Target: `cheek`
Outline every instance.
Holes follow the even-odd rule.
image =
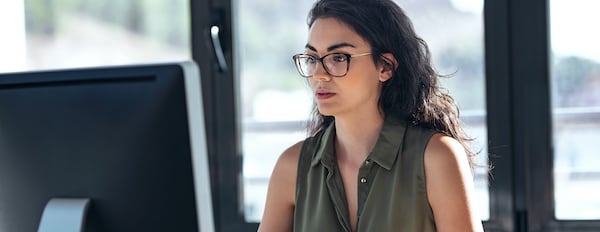
[[[352,63],[350,68],[352,72],[359,76],[361,76],[365,77],[364,79],[372,80],[373,79],[378,79],[380,73],[378,67],[374,64],[372,60],[368,59],[370,60],[364,59],[366,60],[363,60],[359,63]]]
[[[359,76],[352,76],[352,80],[342,83],[338,83],[341,89],[342,87],[344,96],[352,98],[360,99],[375,98],[380,90],[380,83],[376,76],[370,75],[363,75]]]
[[[313,80],[315,79],[311,77],[307,79],[307,81],[309,85],[312,90],[315,90],[317,86],[317,81]]]
[[[381,84],[379,71],[370,66],[368,66],[363,69],[358,70],[354,73],[357,75],[353,75],[353,79],[355,79],[355,83],[356,83],[364,88],[368,89],[372,89]]]
[[[360,91],[362,96],[365,98],[376,98],[380,95],[382,83],[379,79],[379,75],[375,72],[367,72],[360,76],[360,81],[357,81],[353,87],[356,91]]]

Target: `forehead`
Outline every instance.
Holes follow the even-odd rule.
[[[314,48],[320,52],[328,51],[328,48],[333,45],[347,43],[358,49],[363,48],[369,48],[369,44],[357,33],[349,26],[338,19],[332,18],[320,18],[314,21],[314,22],[309,30],[309,36],[307,45]]]

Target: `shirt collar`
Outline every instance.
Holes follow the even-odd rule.
[[[390,170],[401,152],[403,147],[404,137],[407,125],[406,121],[386,117],[385,121],[375,146],[367,159],[372,160],[385,169]],[[335,129],[335,122],[332,122],[325,130],[319,142],[318,148],[311,164],[313,167],[322,161],[324,165],[329,166],[335,161],[334,149]]]
[[[375,162],[387,170],[391,170],[399,154],[401,153],[403,146],[404,137],[407,125],[405,121],[390,118],[386,118],[378,139],[375,146],[367,159],[369,159]]]
[[[329,165],[335,158],[334,151],[335,126],[335,121],[329,124],[323,133],[322,137],[320,139],[318,147],[315,156],[312,161],[311,166],[314,166],[320,163],[320,161],[324,159],[325,165]]]

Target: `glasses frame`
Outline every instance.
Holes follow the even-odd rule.
[[[301,76],[307,78],[314,76],[314,72],[316,72],[316,67],[315,67],[315,71],[310,75],[304,75],[301,69],[300,58],[306,58],[311,57],[315,59],[318,63],[320,63],[326,73],[331,76],[336,77],[342,77],[346,76],[349,70],[351,57],[352,58],[357,57],[367,56],[368,55],[373,55],[373,53],[345,54],[347,53],[330,53],[323,56],[319,58],[312,55],[306,54],[300,53],[302,54],[297,54],[292,57],[293,60],[297,70],[300,75]],[[326,67],[328,66],[323,63],[323,60],[327,57],[333,55],[342,55],[346,56],[346,69],[343,75],[335,75],[331,74],[328,68]],[[314,65],[316,66],[317,64]]]

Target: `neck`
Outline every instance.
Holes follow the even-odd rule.
[[[384,117],[377,111],[372,114],[355,114],[349,117],[335,117],[336,141],[336,153],[338,160],[348,161],[349,162],[360,166],[370,153],[378,139],[380,132],[384,122]]]

